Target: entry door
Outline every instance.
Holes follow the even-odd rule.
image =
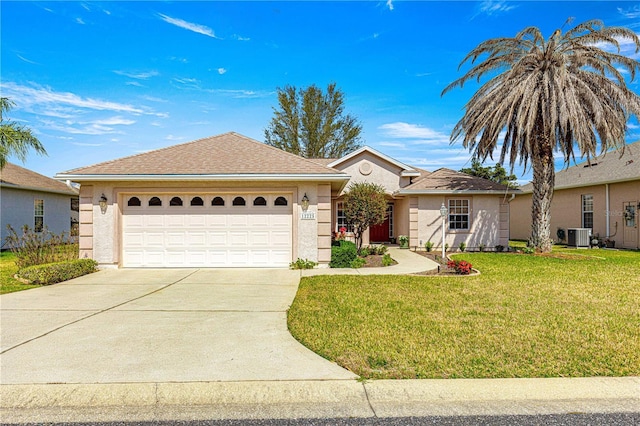
[[[623,247],[628,248],[638,248],[639,244],[638,213],[638,202],[625,202],[623,205]]]
[[[393,204],[389,204],[387,208],[387,212],[386,217],[384,222],[378,225],[374,225],[370,227],[369,234],[369,241],[373,243],[374,242],[387,242],[390,240],[391,232],[391,226],[393,219]]]

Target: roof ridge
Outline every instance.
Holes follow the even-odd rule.
[[[314,164],[314,166],[320,166],[335,173],[342,173],[334,169],[314,162],[310,159],[297,154],[291,153],[284,150],[254,139],[244,135],[234,132],[227,132],[243,138],[253,142],[258,143],[270,149],[275,150],[279,152],[287,155],[296,157],[298,160],[301,159],[307,162]]]

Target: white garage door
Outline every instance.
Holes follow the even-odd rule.
[[[190,195],[172,194],[166,195],[132,194],[124,196],[122,236],[123,251],[122,266],[127,267],[287,267],[292,259],[292,209],[291,196],[275,194]]]

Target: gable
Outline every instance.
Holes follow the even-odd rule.
[[[363,151],[358,154],[340,162],[334,167],[350,176],[349,182],[345,188],[347,191],[349,184],[363,182],[374,183],[383,187],[388,194],[392,194],[400,188],[409,184],[411,178],[401,176],[406,169],[388,161],[372,152],[367,151]]]

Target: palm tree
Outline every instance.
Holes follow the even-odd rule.
[[[9,156],[14,155],[24,162],[28,153],[29,149],[33,149],[40,154],[47,155],[46,150],[39,140],[35,137],[30,129],[11,121],[7,121],[5,115],[15,105],[8,97],[0,97],[0,169],[2,169],[6,163]]]
[[[444,89],[444,94],[472,79],[479,80],[488,73],[490,79],[480,87],[465,107],[465,114],[452,131],[451,142],[462,139],[463,146],[473,152],[474,157],[483,161],[494,155],[501,132],[505,132],[500,157],[500,164],[507,158],[512,168],[518,160],[527,169],[529,163],[533,170],[532,232],[530,244],[541,252],[551,251],[550,210],[555,178],[554,153],[561,153],[567,166],[577,153],[588,160],[598,154],[598,144],[602,153],[614,148],[624,148],[629,116],[640,117],[640,97],[627,87],[623,73],[628,73],[632,82],[640,66],[640,62],[620,54],[619,39],[630,39],[636,45],[636,52],[640,51],[640,39],[633,31],[620,27],[605,27],[600,20],[592,20],[579,25],[563,34],[559,28],[546,41],[537,27],[528,27],[512,38],[495,38],[481,43],[464,58],[460,66],[470,60],[473,67],[463,76]],[[602,46],[615,47],[616,52],[604,50]],[[483,60],[476,64],[476,59],[487,54]]]

